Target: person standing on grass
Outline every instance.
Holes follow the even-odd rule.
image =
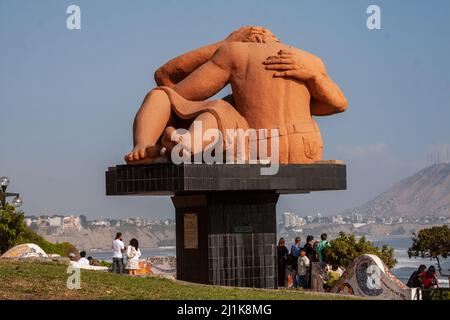
[[[298,259],[298,279],[299,287],[306,289],[308,288],[308,275],[310,271],[310,261],[306,255],[306,251],[303,249],[301,249],[299,258]]]
[[[127,261],[125,269],[127,270],[128,274],[132,275],[136,275],[138,270],[139,270],[139,259],[141,255],[141,252],[139,248],[139,244],[137,239],[134,238],[130,240],[130,244],[127,248]]]
[[[89,265],[94,266],[101,266],[100,262],[96,259],[95,259],[91,256],[90,256],[86,259],[89,261]]]
[[[123,257],[123,253],[125,250],[125,246],[124,248],[122,233],[118,232],[115,239],[114,239],[112,243],[113,259],[112,272],[121,274],[124,272]]]
[[[327,234],[325,233],[324,232],[321,236],[321,240],[318,244],[316,250],[318,258],[319,263],[323,263],[323,251],[325,248],[330,247],[330,244],[327,240]]]
[[[289,252],[286,246],[285,245],[286,243],[284,238],[280,238],[277,248],[278,273],[278,287],[285,287],[286,279],[286,272],[288,256]]]
[[[313,246],[314,237],[312,235],[308,235],[306,241],[306,243],[303,249],[305,250],[306,254],[306,255],[310,261],[310,265],[311,263],[316,261],[315,256],[315,252]],[[308,272],[308,276],[307,287],[309,290],[311,287],[311,277],[312,271],[311,273],[312,264],[310,267],[310,272]]]
[[[292,271],[293,287],[296,288],[298,287],[297,268],[298,259],[300,255],[300,244],[301,240],[299,236],[295,238],[295,243],[291,246],[292,264]]]

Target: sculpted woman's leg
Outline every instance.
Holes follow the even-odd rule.
[[[217,120],[214,115],[209,112],[204,112],[199,115],[193,122],[189,128],[189,129],[186,135],[181,134],[174,142],[172,139],[174,133],[176,133],[176,129],[172,127],[167,127],[161,139],[161,143],[166,149],[165,151],[167,156],[170,156],[172,150],[175,145],[179,143],[183,143],[189,150],[188,151],[193,155],[198,153],[202,153],[209,144],[215,141],[204,141],[203,138],[206,131],[211,129],[219,131],[219,128]],[[201,123],[201,126],[197,125]]]
[[[149,163],[153,161],[151,160],[159,155],[159,148],[157,145],[158,140],[166,127],[170,118],[171,110],[171,104],[167,95],[163,90],[152,90],[145,97],[141,107],[136,116],[133,127],[133,133],[134,147],[132,151],[125,156],[125,161],[128,163]]]

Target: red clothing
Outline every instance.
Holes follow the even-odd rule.
[[[423,288],[426,289],[434,288],[436,285],[438,288],[438,281],[435,274],[429,274],[428,272],[424,272],[419,275],[419,278],[423,285]]]

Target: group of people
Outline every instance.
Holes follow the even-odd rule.
[[[112,271],[114,273],[124,273],[124,268],[128,274],[133,275],[137,274],[137,270],[139,270],[139,259],[141,255],[141,252],[139,248],[139,244],[138,240],[134,238],[130,240],[129,244],[126,249],[124,244],[123,239],[122,233],[118,232],[115,238],[112,243],[113,258]],[[125,267],[123,261],[123,255],[126,251],[126,262]]]
[[[418,269],[412,273],[406,285],[410,288],[417,288],[428,289],[439,288],[439,284],[436,273],[436,269],[433,265],[427,268],[425,265],[420,265]]]
[[[86,253],[85,251],[81,251],[80,254],[80,259],[77,260],[76,257],[75,253],[70,253],[69,256],[70,262],[72,265],[81,266],[79,267],[88,266],[100,266],[100,263],[95,259],[94,259],[90,256],[86,258]]]
[[[286,242],[284,238],[280,238],[277,249],[278,269],[278,287],[286,287],[288,276],[291,275],[293,288],[298,288],[311,289],[311,266],[313,262],[325,263],[323,250],[331,245],[327,240],[327,234],[323,233],[320,241],[314,241],[314,237],[310,235],[307,236],[305,244],[301,247],[301,241],[300,237],[296,237],[290,251],[290,253],[286,246]],[[326,288],[331,288],[339,278],[338,266],[333,266],[331,270],[328,271],[327,275]]]
[[[141,256],[141,252],[139,248],[139,244],[138,240],[134,238],[130,240],[129,244],[125,249],[122,233],[118,232],[115,238],[112,242],[112,251],[113,255],[112,268],[112,272],[121,274],[126,272],[131,275],[136,275],[139,269],[139,259]],[[69,257],[71,264],[81,268],[89,266],[100,266],[99,261],[90,257],[86,257],[86,252],[82,250],[79,254],[81,258],[77,259],[75,253],[70,253]],[[124,265],[124,253],[126,257],[126,262]]]
[[[425,289],[421,295],[417,295],[417,299],[427,300],[431,299],[431,289],[439,288],[439,282],[436,273],[436,269],[433,265],[427,268],[425,265],[420,265],[418,269],[412,273],[406,285],[410,288],[414,288]]]

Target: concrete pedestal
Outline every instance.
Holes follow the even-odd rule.
[[[135,166],[122,165],[110,168],[106,174],[106,195],[172,195],[172,200],[175,207],[176,215],[177,279],[206,284],[266,288],[275,288],[277,276],[276,249],[276,205],[280,194],[301,193],[325,190],[346,190],[346,165],[337,163],[323,163],[307,165],[281,165],[277,176],[260,176],[260,165],[206,165],[202,164],[180,165],[166,164]]]

